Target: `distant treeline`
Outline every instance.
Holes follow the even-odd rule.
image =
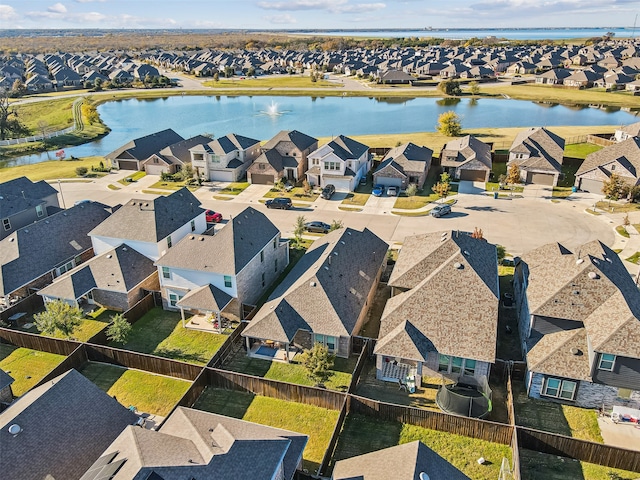
[[[163,32],[125,31],[111,32],[98,35],[93,31],[56,32],[49,35],[0,36],[0,54],[21,53],[41,54],[61,51],[68,52],[83,52],[117,50],[144,50],[148,49],[169,50],[234,49],[255,49],[270,48],[302,51],[311,50],[332,51],[356,48],[374,49],[378,48],[421,47],[438,45],[447,47],[492,45],[496,43],[514,45],[539,45],[563,42],[550,40],[526,41],[507,41],[493,38],[489,39],[474,38],[466,40],[456,40],[437,38],[376,38],[330,37],[269,33],[243,33],[239,32],[213,33],[203,33],[185,32],[176,30]],[[601,38],[589,39],[588,43],[601,40]]]

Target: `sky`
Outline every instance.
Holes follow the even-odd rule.
[[[640,9],[640,0],[387,0],[114,0],[0,0],[0,29],[125,28],[161,28],[300,29],[347,29],[392,28],[412,29],[429,27],[438,28],[575,27],[631,27]]]

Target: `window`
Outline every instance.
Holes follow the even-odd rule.
[[[260,170],[264,170],[265,168],[265,164],[261,163],[258,165]]]
[[[74,268],[75,264],[74,261],[71,261],[61,266],[57,269],[58,273],[58,275],[61,275],[67,272],[73,268]]]
[[[278,262],[277,257],[275,260],[274,271],[277,272],[278,270]]]
[[[195,220],[193,220],[190,222],[191,228],[192,233],[194,230],[195,232]]]
[[[330,352],[336,352],[336,337],[331,336],[327,336],[320,334],[314,334],[314,342],[319,343],[327,347]]]
[[[327,170],[335,171],[340,169],[340,167],[339,162],[324,162],[324,169]]]
[[[439,355],[439,364],[438,371],[441,372],[448,372],[449,371],[450,357],[446,355]]]
[[[171,277],[171,275],[169,267],[162,267],[162,274],[163,278],[168,279],[172,278]]]
[[[472,376],[475,374],[476,362],[475,360],[467,359],[466,359],[464,363],[464,368],[463,372],[465,375]]]
[[[542,395],[567,400],[574,400],[577,386],[577,383],[572,381],[553,378],[547,378],[543,384]]]
[[[36,207],[36,211],[37,217],[42,217],[44,215],[44,211],[42,205],[37,205]]]
[[[4,230],[10,230],[11,228],[11,224],[9,218],[6,218],[2,220],[3,224]]]
[[[616,356],[612,354],[606,354],[602,353],[600,357],[598,366],[598,370],[613,371],[616,358]]]
[[[463,360],[462,358],[458,357],[452,357],[451,364],[451,373],[455,373],[458,374],[462,372]]]
[[[611,168],[612,171],[614,171],[616,167],[616,165],[612,165]]]
[[[156,157],[154,157],[154,161],[153,162],[154,164],[158,164],[159,163],[159,159]]]
[[[170,306],[175,307],[178,301],[183,298],[183,296],[172,293],[170,293],[169,296],[169,302]]]
[[[172,241],[171,236],[168,236],[167,239],[167,247],[170,248],[172,247]]]
[[[276,238],[278,237],[274,238],[273,243],[273,248],[275,249],[277,248],[278,238]]]
[[[260,254],[260,261],[263,262],[264,262],[264,251],[261,251]]]
[[[230,288],[232,287],[232,280],[231,276],[224,276],[224,283],[225,287]]]
[[[263,288],[265,285],[265,273],[262,273],[261,276],[261,284]]]
[[[476,360],[468,359],[445,355],[439,355],[438,366],[438,371],[443,373],[462,374],[470,376],[474,376],[476,369]]]

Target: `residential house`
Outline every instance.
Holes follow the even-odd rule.
[[[488,182],[492,166],[491,146],[479,140],[475,136],[468,135],[461,138],[452,140],[445,145],[441,151],[440,158],[440,164],[449,174],[453,178],[457,180],[466,180],[484,182]]]
[[[411,75],[400,70],[390,69],[378,72],[377,77],[379,83],[384,84],[405,84],[412,85],[416,78]]]
[[[246,341],[248,354],[260,357],[263,345],[279,347],[278,351],[284,349],[284,360],[289,361],[290,346],[307,349],[318,343],[325,345],[331,353],[347,358],[351,352],[351,337],[358,334],[365,320],[370,307],[381,275],[385,265],[388,245],[368,229],[360,231],[349,228],[332,231],[321,239],[316,240],[253,318],[242,334]]]
[[[518,165],[522,181],[528,184],[538,184],[556,186],[562,172],[561,168],[564,154],[564,139],[551,132],[543,127],[532,127],[519,133],[514,140],[509,150],[508,170],[513,162]]]
[[[584,161],[577,170],[575,178],[575,185],[578,189],[598,194],[602,193],[604,182],[609,180],[612,174],[616,174],[626,183],[630,185],[637,185],[640,179],[640,138],[636,136],[628,136],[639,124],[629,125],[626,130],[621,132],[621,136],[626,135],[627,139],[619,142],[587,155]]]
[[[296,130],[280,132],[262,146],[262,153],[247,170],[248,182],[256,184],[274,184],[281,179],[293,182],[301,181],[304,177],[304,173],[308,169],[307,160],[308,155],[318,148],[318,140]]]
[[[535,83],[539,84],[556,85],[560,85],[564,83],[565,79],[571,76],[572,71],[565,69],[561,68],[559,69],[553,69],[540,74],[535,76]]]
[[[55,278],[94,256],[91,239],[87,234],[110,216],[110,211],[105,205],[95,202],[77,205],[17,230],[7,237],[0,241],[0,297],[14,295],[24,297],[29,295],[52,282]]]
[[[159,276],[164,309],[176,310],[198,312],[217,315],[227,314],[234,318],[244,318],[244,312],[252,309],[264,293],[288,265],[288,242],[281,239],[280,232],[266,216],[251,206],[233,218],[213,236],[192,234],[187,235],[156,262]],[[188,298],[188,293],[196,291],[199,296]]]
[[[3,478],[15,480],[48,479],[78,480],[100,455],[126,427],[135,423],[138,417],[77,371],[72,369],[61,375],[34,388],[19,398],[0,415],[0,443],[2,450],[0,457],[0,468]]]
[[[45,300],[45,305],[52,301],[63,301],[73,306],[95,305],[116,311],[127,311],[143,298],[150,291],[159,291],[159,285],[157,272],[152,260],[130,247],[123,244],[114,249],[92,258],[62,275],[52,283],[37,292]]]
[[[490,369],[496,358],[499,292],[496,246],[484,240],[474,238],[469,233],[457,231],[444,231],[406,237],[388,282],[391,289],[391,298],[387,301],[382,315],[379,337],[374,350],[376,357],[376,375],[379,380],[395,382],[408,376],[414,376],[419,387],[422,377],[467,375],[479,378],[489,375]]]
[[[245,177],[247,169],[261,153],[260,142],[261,141],[235,134],[230,134],[214,139],[209,139],[191,147],[189,151],[192,165],[198,176],[208,181],[238,182]]]
[[[10,404],[13,400],[13,394],[11,385],[13,384],[14,380],[11,376],[7,374],[4,370],[0,369],[0,410],[3,410],[2,404]]]
[[[207,137],[199,135],[178,142],[168,146],[154,153],[140,164],[142,170],[149,174],[159,175],[163,173],[174,174],[178,172],[184,165],[191,162],[191,156],[190,149],[211,140]]]
[[[399,445],[337,461],[332,474],[332,480],[422,480],[427,479],[440,480],[471,480],[467,476],[445,459],[421,442],[416,440],[412,442]]]
[[[638,407],[640,403],[640,292],[617,254],[601,242],[596,240],[583,245],[573,251],[558,243],[547,244],[525,254],[516,264],[514,283],[520,338],[527,363],[526,388],[528,396],[557,401],[587,408],[597,408],[615,403],[626,403]]]
[[[100,255],[122,244],[126,244],[140,253],[155,261],[173,246],[188,234],[199,234],[206,231],[205,210],[200,207],[200,201],[185,187],[167,196],[160,196],[152,200],[132,199],[116,211],[113,215],[89,232],[95,254]]]
[[[380,184],[386,186],[394,186],[405,189],[409,184],[416,184],[418,188],[422,188],[425,183],[428,171],[431,165],[433,151],[427,147],[423,146],[419,146],[410,142],[394,148],[393,148],[385,155],[380,164],[373,174],[374,184]]]
[[[589,88],[593,86],[596,81],[602,79],[602,75],[586,69],[584,70],[579,70],[575,71],[569,76],[564,79],[563,85],[570,87],[585,88]]]
[[[51,91],[53,88],[53,84],[47,75],[35,74],[26,79],[25,86],[29,92],[36,92]]]
[[[45,181],[34,182],[23,176],[0,184],[0,219],[2,223],[0,230],[0,240],[8,236],[18,229],[44,218],[60,209],[57,196],[58,191]]]
[[[337,191],[349,192],[355,190],[361,178],[365,178],[371,167],[371,156],[369,152],[369,147],[346,136],[341,135],[308,155],[309,167],[306,174],[309,185],[323,187],[328,184],[334,185]]]
[[[612,140],[614,140],[617,142],[622,142],[632,137],[640,137],[640,121],[632,124],[623,126],[615,130],[614,137]]]
[[[93,479],[108,478],[114,480],[147,479],[152,480],[209,478],[223,480],[247,479],[258,480],[293,480],[296,472],[302,470],[302,454],[308,440],[306,435],[254,423],[230,417],[179,406],[162,424],[157,431],[128,426],[108,447],[90,469]]]
[[[106,155],[105,158],[110,161],[113,167],[124,170],[142,170],[142,162],[146,160],[153,154],[173,144],[183,141],[184,139],[171,129],[161,131],[132,140],[114,151]]]

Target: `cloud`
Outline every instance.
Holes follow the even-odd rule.
[[[67,12],[67,8],[61,3],[56,3],[56,4],[49,6],[47,9],[48,12],[63,14]]]
[[[347,0],[294,0],[292,1],[286,1],[274,2],[262,1],[257,4],[260,8],[267,10],[288,11],[319,10],[335,13],[360,13],[378,10],[386,7],[385,3],[349,4]]]
[[[379,10],[385,8],[387,4],[381,3],[371,3],[369,4],[362,4],[346,5],[338,8],[335,10],[339,13],[364,13]]]
[[[288,14],[282,14],[284,15],[279,15],[264,17],[267,21],[273,24],[279,24],[277,25],[286,24],[295,24],[298,22],[295,18]]]
[[[70,12],[52,11],[31,11],[24,14],[26,18],[33,20],[49,19],[68,24],[72,26],[82,25],[86,27],[90,27],[97,26],[111,28],[169,28],[177,26],[178,22],[171,18],[143,17],[126,14],[114,15],[108,15],[98,12]]]
[[[0,4],[0,20],[4,20],[3,21],[16,19],[18,16],[15,10],[12,6],[4,4]]]

